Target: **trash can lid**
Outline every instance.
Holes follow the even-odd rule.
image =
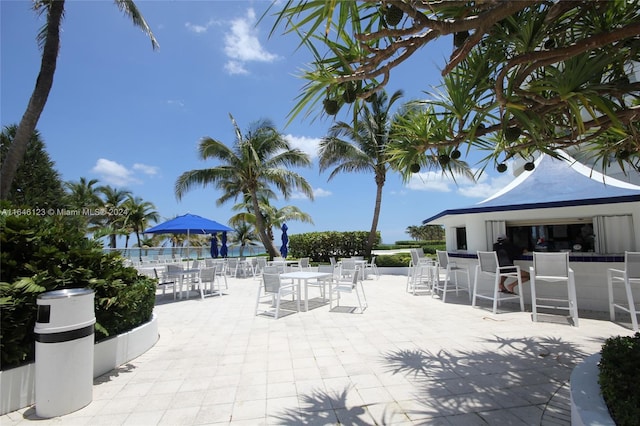
[[[63,289],[46,292],[39,295],[37,299],[56,299],[70,297],[86,295],[94,293],[93,289],[83,288],[72,288],[70,289]]]

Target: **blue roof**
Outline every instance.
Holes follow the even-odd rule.
[[[502,190],[490,197],[470,207],[443,211],[423,221],[426,224],[444,216],[490,212],[590,205],[607,204],[626,202],[640,201],[640,187],[608,177],[574,160],[564,153],[559,153],[567,159],[556,159],[547,155],[543,155],[536,161],[534,170],[522,172],[514,181]]]

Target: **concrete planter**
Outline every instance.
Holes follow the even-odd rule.
[[[130,331],[107,340],[97,343],[94,348],[94,361],[93,378],[98,377],[139,356],[155,345],[159,338],[157,317],[154,313],[150,321]],[[35,404],[35,362],[23,366],[0,372],[0,416],[7,413]]]
[[[571,411],[571,422],[572,426],[596,425],[603,426],[615,426],[615,423],[609,414],[606,404],[601,394],[598,382],[598,377],[599,371],[598,366],[601,356],[599,352],[588,357],[580,364],[574,368],[570,377]]]

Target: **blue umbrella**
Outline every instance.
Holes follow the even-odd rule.
[[[280,249],[280,252],[283,258],[287,258],[288,250],[287,246],[288,242],[288,237],[287,232],[288,228],[286,224],[283,224],[281,230],[282,228],[282,238],[281,236],[282,241],[282,245]]]
[[[211,234],[215,232],[233,231],[233,229],[214,221],[197,215],[185,214],[186,215],[179,216],[143,231],[143,233],[166,234],[187,234],[187,241],[189,241],[189,234]],[[187,258],[189,258],[189,246],[187,246]]]
[[[226,258],[228,254],[227,241],[227,235],[226,231],[224,232],[222,232],[222,237],[220,251],[220,256],[224,258]]]
[[[211,246],[210,253],[212,258],[217,258],[219,255],[218,251],[217,238],[217,234],[214,232],[212,235],[211,242]]]

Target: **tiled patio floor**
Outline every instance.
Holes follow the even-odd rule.
[[[296,313],[277,319],[253,314],[258,281],[251,278],[230,280],[227,295],[199,300],[193,292],[191,299],[174,302],[172,296],[159,296],[156,311],[159,321],[160,341],[144,355],[94,381],[93,402],[82,410],[52,420],[37,419],[34,408],[26,408],[0,417],[0,424],[175,425],[234,424],[324,425],[329,424],[368,425],[558,425],[570,423],[568,382],[572,368],[586,356],[599,351],[603,340],[613,335],[632,335],[631,330],[605,320],[582,318],[578,329],[563,321],[532,323],[530,315],[506,307],[495,316],[486,308],[472,308],[466,295],[448,296],[446,304],[430,296],[413,296],[405,292],[406,277],[385,275],[381,279],[364,281],[370,307],[363,313],[330,312],[328,306],[317,302],[309,312]],[[356,305],[346,295],[343,304]]]

